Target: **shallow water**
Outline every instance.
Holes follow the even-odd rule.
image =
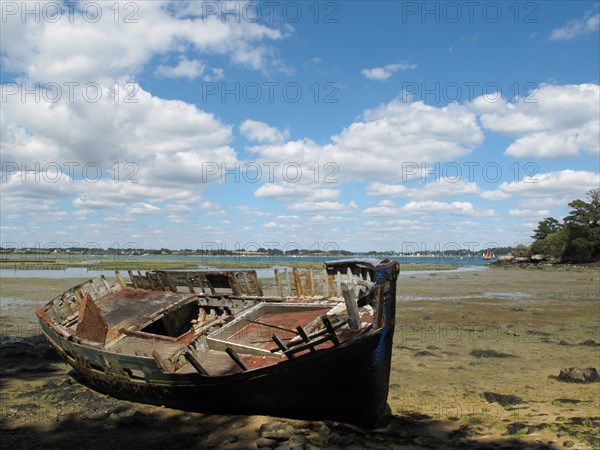
[[[27,306],[31,305],[32,301],[32,300],[27,299],[18,297],[7,297],[3,296],[1,306],[2,304],[2,308],[7,307],[14,307]]]
[[[470,295],[462,296],[428,296],[402,295],[397,296],[397,300],[402,301],[430,301],[453,300],[458,300],[478,298],[481,296]]]
[[[0,278],[50,278],[54,279],[71,278],[95,278],[103,275],[106,277],[115,277],[115,271],[107,270],[89,270],[85,268],[71,267],[63,269],[0,269]],[[290,272],[292,267],[281,266],[274,266],[271,268],[245,268],[240,270],[256,270],[258,278],[268,278],[274,276],[274,269],[276,268],[283,272],[287,268]],[[193,270],[208,270],[212,271],[219,270],[237,270],[239,269],[221,269],[209,266],[198,266],[198,268]],[[119,271],[123,276],[127,278],[127,271]],[[147,272],[142,269],[142,273]]]
[[[407,295],[398,295],[397,298],[400,301],[443,301],[466,300],[479,299],[483,298],[488,299],[518,299],[531,298],[533,295],[523,292],[484,292],[480,294],[459,295],[429,296]]]
[[[470,266],[462,266],[455,269],[445,270],[428,270],[406,271],[401,271],[399,274],[399,278],[412,277],[420,275],[440,274],[455,273],[460,273],[480,271],[486,269],[486,266],[480,265],[474,265]]]
[[[89,270],[85,268],[69,267],[70,268],[52,270],[40,269],[28,269],[24,270],[20,269],[0,269],[0,278],[51,278],[55,279],[68,278],[94,278],[103,275],[107,277],[114,277],[114,271]]]
[[[532,295],[527,293],[521,292],[485,292],[481,295],[485,298],[502,298],[511,299],[528,298],[532,297]]]

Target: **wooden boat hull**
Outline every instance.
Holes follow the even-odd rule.
[[[55,349],[76,369],[83,383],[99,391],[121,399],[164,406],[178,409],[210,413],[247,414],[260,414],[299,418],[342,421],[368,427],[373,425],[385,411],[388,391],[395,313],[395,284],[398,267],[392,265],[377,267],[378,282],[385,293],[381,307],[382,326],[368,331],[357,339],[295,358],[283,360],[276,365],[224,376],[204,376],[198,373],[178,374],[149,374],[143,379],[135,380],[128,376],[92,367],[89,361],[98,356],[113,364],[125,367],[128,362],[120,355],[110,354],[99,349],[90,348],[67,339],[41,319],[42,329]]]
[[[121,399],[164,406],[173,408],[207,413],[258,414],[300,418],[335,420],[369,426],[382,414],[386,406],[389,369],[377,359],[382,358],[377,351],[381,338],[380,332],[345,348],[319,353],[312,357],[296,361],[290,360],[266,369],[218,378],[198,377],[194,380],[171,383],[133,383],[128,379],[109,376],[84,366],[74,365],[85,384],[101,392]]]

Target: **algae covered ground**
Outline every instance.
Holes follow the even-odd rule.
[[[522,445],[540,444],[553,448],[600,448],[600,383],[580,384],[560,382],[556,379],[562,368],[600,368],[600,274],[595,270],[575,271],[503,269],[499,268],[472,272],[434,274],[401,279],[389,403],[393,412],[401,417],[415,415],[422,417],[426,426],[436,430],[436,436],[462,436],[465,440],[486,443],[514,440]]]
[[[0,423],[3,448],[161,448],[374,448],[378,449],[401,448],[511,448],[600,448],[600,383],[566,383],[556,379],[562,368],[600,368],[600,273],[595,269],[581,271],[490,269],[400,275],[398,283],[398,300],[389,401],[391,415],[372,431],[331,422],[301,421],[262,416],[225,416],[197,414],[122,401],[95,392],[80,384],[69,367],[59,360],[41,337],[34,316],[34,309],[79,280],[1,278]]]

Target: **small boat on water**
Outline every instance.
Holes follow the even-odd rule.
[[[482,258],[485,260],[490,260],[494,258],[495,256],[492,252],[491,250],[487,250],[482,254]]]
[[[64,292],[36,311],[43,332],[51,345],[78,373],[85,384],[101,392],[127,400],[207,413],[262,414],[296,418],[325,419],[372,426],[386,410],[395,319],[396,284],[400,264],[387,261],[377,264],[367,261],[346,260],[326,263],[323,269],[291,270],[283,273],[276,269],[270,286],[261,285],[254,270],[206,271],[149,271],[144,274],[130,271],[128,281],[117,271],[115,280],[104,277],[87,281]]]

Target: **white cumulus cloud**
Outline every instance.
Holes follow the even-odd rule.
[[[568,40],[573,40],[577,38],[595,33],[597,33],[600,27],[600,13],[593,14],[586,12],[582,18],[570,20],[563,26],[552,30],[549,39],[553,41]]]
[[[516,98],[512,103],[503,98],[492,104],[483,96],[476,99],[471,106],[480,115],[480,119],[484,127],[495,132],[518,137],[515,141],[507,147],[505,154],[520,158],[564,158],[574,156],[581,152],[592,154],[600,154],[600,88],[599,84],[582,84],[578,85],[542,85],[526,98]]]
[[[223,20],[215,15],[203,15],[202,9],[187,8],[185,15],[179,2],[151,1],[127,3],[135,8],[128,8],[128,23],[114,18],[114,8],[110,10],[109,5],[100,4],[101,14],[97,20],[87,20],[80,3],[74,3],[69,7],[63,2],[51,2],[62,7],[63,13],[58,21],[42,20],[21,20],[21,14],[8,15],[0,26],[3,53],[2,70],[24,73],[30,79],[42,82],[62,82],[66,81],[101,82],[129,81],[156,55],[184,51],[188,47],[198,53],[224,55],[234,64],[248,67],[256,70],[267,71],[281,66],[268,42],[283,39],[285,34],[279,29],[245,20],[239,21]],[[35,2],[32,7],[44,8],[44,2]],[[193,66],[186,69],[185,64],[178,69],[193,70]],[[69,8],[74,12],[70,17]]]
[[[459,196],[466,195],[478,194],[480,190],[476,183],[462,180],[453,181],[442,178],[442,179],[425,184],[422,189],[412,188],[408,188],[404,185],[400,184],[388,184],[377,182],[370,184],[367,189],[367,194],[375,196],[393,196],[418,199],[424,200]]]
[[[274,127],[272,127],[263,122],[250,119],[246,119],[240,126],[240,131],[245,138],[256,143],[280,143],[289,137],[289,133],[287,130],[281,131]]]
[[[292,162],[302,165],[303,173],[311,173],[311,166],[318,162],[323,180],[365,180],[383,182],[395,182],[407,163],[413,162],[417,164],[439,161],[447,161],[468,154],[483,141],[484,136],[478,124],[476,115],[466,107],[456,104],[438,108],[419,102],[408,103],[396,98],[388,103],[364,112],[361,120],[351,123],[338,134],[331,136],[331,143],[319,144],[309,139],[296,140],[283,143],[253,146],[249,149],[265,161],[277,161],[282,165]]]
[[[520,206],[529,209],[539,209],[543,207],[562,206],[576,198],[585,198],[585,194],[590,190],[600,186],[600,174],[588,171],[566,169],[564,170],[537,174],[522,181],[508,182],[501,183],[496,189],[483,192],[480,197],[487,200],[504,200],[517,197]]]
[[[384,66],[372,68],[364,69],[360,72],[367,78],[373,80],[385,80],[392,76],[395,72],[399,71],[410,70],[416,69],[417,64],[412,64],[404,62],[403,63],[389,64]]]
[[[206,68],[205,64],[201,61],[196,59],[190,60],[184,56],[180,56],[179,60],[176,66],[159,65],[154,72],[158,75],[170,78],[186,78],[193,80],[197,78],[203,74]]]
[[[481,209],[469,202],[444,202],[432,200],[427,200],[425,201],[411,201],[402,207],[402,211],[423,213],[426,212],[446,212],[457,215],[482,216],[491,216],[495,214],[493,210],[489,209]]]

